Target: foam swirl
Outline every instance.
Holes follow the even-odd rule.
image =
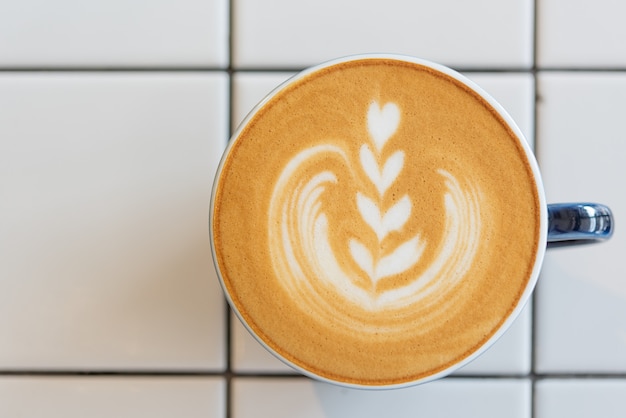
[[[406,224],[413,216],[414,203],[408,193],[400,197],[389,207],[382,206],[385,195],[402,173],[406,156],[404,150],[395,150],[383,161],[383,151],[401,123],[399,108],[393,102],[381,106],[374,100],[367,111],[368,142],[362,145],[357,156],[352,156],[338,145],[328,142],[302,151],[292,158],[282,171],[271,195],[268,227],[269,249],[276,276],[285,291],[306,312],[321,321],[339,322],[348,328],[364,332],[396,331],[402,315],[412,315],[439,300],[454,289],[470,268],[480,240],[479,190],[469,181],[460,182],[448,170],[436,169],[445,185],[445,192],[442,197],[445,214],[445,225],[438,243],[427,243],[417,231],[409,231]],[[337,248],[338,244],[330,236],[332,218],[327,215],[325,197],[332,188],[340,188],[346,199],[352,199],[359,217],[377,240],[378,246],[360,236],[352,236],[345,243],[345,248]],[[387,252],[382,251],[382,243],[393,232],[403,237],[399,245]],[[437,245],[434,258],[430,259],[427,266],[420,266],[421,257],[428,245]],[[368,195],[367,191],[358,189],[356,178],[364,176],[372,185],[376,195]],[[383,280],[399,275],[407,275],[400,285],[392,287],[378,286]],[[364,285],[363,276],[370,280]]]

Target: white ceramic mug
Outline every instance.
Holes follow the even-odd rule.
[[[609,239],[613,231],[613,218],[608,207],[590,203],[546,204],[538,163],[519,128],[501,105],[469,79],[446,67],[413,57],[377,54],[345,57],[309,68],[282,84],[255,107],[234,134],[217,171],[211,202],[210,227],[212,251],[220,282],[231,307],[252,335],[271,353],[301,373],[320,380],[349,387],[368,388],[396,388],[429,381],[445,376],[479,356],[507,330],[531,296],[540,271],[545,250],[549,245],[565,245]],[[515,288],[501,292],[513,295],[494,320],[484,305],[496,302],[496,297],[480,299],[484,292],[465,282],[484,281],[483,289],[490,288],[484,277],[472,276],[478,265],[507,264],[508,256],[497,262],[498,251],[519,252],[508,245],[519,238],[507,213],[515,219],[514,205],[532,206],[538,214],[529,216],[528,244],[502,278],[494,276],[495,266],[483,269],[494,284],[525,271]],[[400,180],[416,166],[437,164],[439,157],[443,165],[430,170],[448,200],[424,217],[443,218],[442,225],[458,235],[419,234],[412,240],[409,224],[425,207],[411,187],[402,187]],[[532,186],[523,185],[509,196],[500,196],[481,178],[490,178],[501,187],[514,183],[525,175]],[[332,220],[362,225],[364,239],[351,226],[334,242]],[[441,340],[460,350],[437,364],[435,348]],[[422,343],[429,348],[413,360],[434,365],[413,370],[409,353]],[[407,135],[441,143],[412,151],[402,146],[423,140],[405,139]],[[485,312],[464,323],[471,306],[469,298],[475,298]],[[476,324],[485,329],[464,340],[451,334],[454,328],[461,334]],[[322,196],[346,178],[346,188],[324,201]],[[368,349],[370,364],[388,364],[368,375]],[[363,242],[375,242],[373,230],[381,247],[373,250]],[[331,242],[347,243],[340,256]],[[343,137],[337,142],[317,142],[317,138]],[[384,354],[385,344],[402,362]],[[438,156],[422,161],[424,149]],[[471,158],[465,156],[477,147],[483,150]],[[515,151],[499,151],[496,141]],[[434,246],[429,261],[419,260]],[[361,152],[350,154],[347,148],[359,146]],[[363,190],[352,192],[355,184],[365,184]],[[352,146],[348,137],[364,142]],[[311,353],[318,344],[325,345],[319,352]],[[456,328],[443,325],[457,320]],[[403,342],[402,335],[416,336]],[[390,198],[392,192],[405,197]],[[363,347],[350,351],[363,341]],[[473,181],[477,192],[470,192]]]

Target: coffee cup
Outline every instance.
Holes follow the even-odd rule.
[[[546,204],[539,167],[525,137],[505,110],[477,85],[448,67],[412,57],[384,54],[347,56],[309,68],[282,84],[257,105],[235,132],[218,167],[211,198],[209,227],[212,253],[219,279],[230,306],[251,334],[271,353],[304,375],[326,382],[357,388],[396,388],[422,383],[446,376],[479,356],[506,331],[529,299],[538,278],[546,247],[608,240],[613,231],[613,216],[607,207],[594,203]]]

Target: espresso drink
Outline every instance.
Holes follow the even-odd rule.
[[[238,132],[223,162],[213,195],[212,234],[216,264],[233,306],[252,331],[276,353],[303,370],[326,379],[356,385],[395,385],[430,376],[464,360],[491,339],[517,306],[531,276],[539,243],[540,202],[533,172],[518,137],[486,100],[451,76],[419,64],[380,57],[341,62],[300,76],[269,98]]]

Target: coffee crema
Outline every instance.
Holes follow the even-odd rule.
[[[434,375],[472,355],[496,333],[516,307],[530,280],[539,244],[540,203],[533,173],[517,135],[487,101],[455,78],[418,63],[382,58],[365,58],[324,67],[296,78],[270,97],[235,135],[220,169],[213,197],[212,228],[216,264],[224,287],[238,315],[272,351],[307,372],[334,381],[363,386],[395,385]]]

